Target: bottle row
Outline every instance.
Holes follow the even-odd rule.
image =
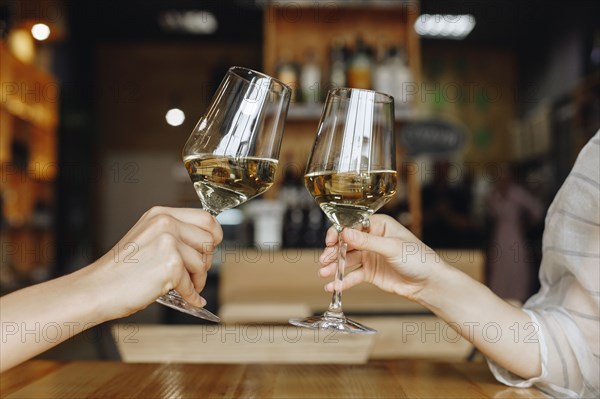
[[[304,56],[301,62],[293,59],[289,53],[283,53],[279,63],[276,68],[276,77],[293,88],[292,101],[299,103],[318,103],[323,101],[328,89],[334,87],[349,87],[375,90],[394,96],[397,100],[405,97],[403,91],[407,83],[412,82],[413,78],[408,63],[407,55],[403,47],[399,45],[386,44],[381,42],[374,45],[366,42],[361,36],[357,36],[353,46],[349,46],[341,40],[333,40],[329,48],[328,60],[324,61],[319,60],[315,48],[307,48],[304,52]]]

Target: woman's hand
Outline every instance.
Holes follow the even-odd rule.
[[[197,294],[203,289],[215,246],[221,242],[223,235],[222,229],[214,217],[205,211],[194,209],[155,207],[145,213],[121,240],[106,254],[89,267],[87,272],[88,280],[93,286],[89,290],[104,299],[94,298],[102,303],[106,319],[126,316],[145,307],[173,288],[189,303],[196,306],[204,306],[207,302]]]
[[[375,215],[370,218],[370,229],[369,233],[347,228],[342,231],[342,238],[348,245],[346,261],[346,269],[351,271],[347,273],[343,280],[343,290],[352,287],[364,281],[374,284],[383,290],[394,293],[412,300],[418,300],[418,295],[431,279],[435,277],[438,269],[446,266],[435,252],[425,245],[408,230],[392,218],[384,215]],[[320,258],[321,268],[319,272],[322,277],[330,277],[334,276],[337,264],[338,248],[338,232],[332,227],[328,232],[326,238],[326,248]],[[328,291],[333,291],[334,283],[330,282],[324,287]]]

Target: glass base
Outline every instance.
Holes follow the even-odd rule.
[[[345,317],[343,313],[332,315],[332,312],[326,312],[320,316],[313,316],[302,319],[290,319],[289,323],[295,326],[313,329],[335,330],[342,333],[353,334],[375,334],[377,331]]]
[[[169,307],[191,315],[197,317],[214,322],[220,322],[220,318],[209,311],[203,308],[196,307],[191,305],[185,301],[176,291],[172,290],[159,298],[155,301]]]

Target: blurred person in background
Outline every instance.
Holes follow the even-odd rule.
[[[499,170],[498,178],[486,199],[487,211],[491,226],[491,234],[487,258],[488,286],[499,296],[506,299],[516,300],[522,303],[530,296],[530,292],[532,272],[532,258],[525,232],[527,228],[539,222],[543,217],[544,208],[542,202],[537,199],[524,188],[514,182],[512,170],[508,164],[501,164]]]
[[[343,280],[343,290],[365,281],[423,305],[446,322],[485,355],[496,379],[510,386],[523,387],[535,386],[554,397],[600,397],[600,134],[599,130],[581,151],[571,172],[556,195],[547,213],[543,238],[543,254],[539,275],[541,289],[521,307],[511,305],[492,292],[489,288],[447,264],[409,231],[389,216],[372,215],[369,233],[345,228],[341,234],[348,247],[346,266],[350,271]],[[327,247],[320,258],[320,276],[328,278],[334,276],[336,267],[338,234],[335,229],[329,229],[326,241]],[[495,339],[488,338],[482,329],[492,324],[497,332]],[[334,282],[325,285],[327,291],[333,291]],[[410,256],[403,252],[408,245],[411,249]]]
[[[434,248],[463,248],[473,246],[470,240],[472,225],[470,214],[472,200],[470,189],[465,184],[457,185],[451,184],[450,175],[451,163],[447,161],[436,161],[434,165],[434,173],[433,182],[425,186],[422,191],[423,239]]]
[[[174,289],[187,301],[194,306],[204,306],[207,302],[198,294],[204,287],[214,248],[222,241],[223,233],[217,220],[207,212],[196,209],[154,207],[145,213],[112,250],[92,264],[65,276],[13,292],[0,298],[0,320],[2,327],[2,339],[0,343],[0,373],[51,348],[86,329],[110,320],[125,317],[146,307],[159,297]],[[40,339],[38,332],[48,326],[54,326],[58,331],[53,339]]]

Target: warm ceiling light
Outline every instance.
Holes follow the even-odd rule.
[[[47,24],[39,23],[34,25],[31,29],[31,33],[33,37],[37,40],[41,41],[45,40],[49,37],[50,33],[50,29]]]
[[[456,15],[424,14],[417,18],[414,25],[415,31],[421,36],[430,38],[453,39],[462,40],[471,32],[475,25],[475,20],[474,16],[470,14]]]
[[[168,110],[165,116],[165,118],[168,124],[172,126],[180,126],[185,120],[185,115],[183,111],[181,109],[177,108],[173,108],[169,110]]]

